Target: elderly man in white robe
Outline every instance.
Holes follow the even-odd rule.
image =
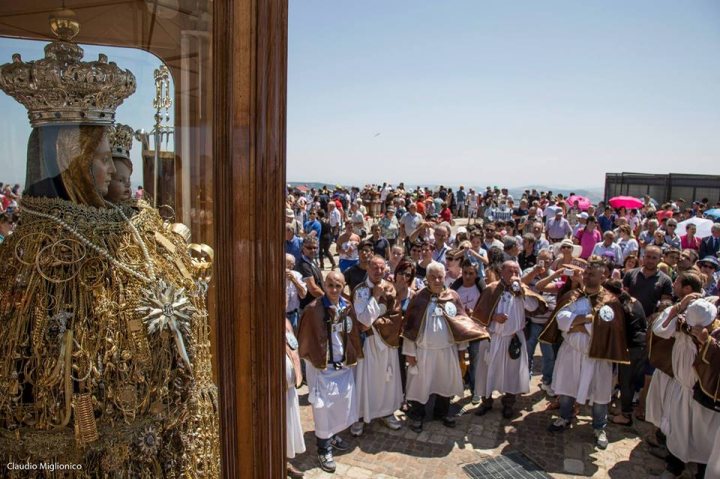
[[[361,421],[356,422],[351,428],[351,434],[356,437],[363,433],[364,425],[376,418],[382,418],[385,425],[392,430],[400,429],[402,425],[393,413],[401,406],[403,400],[398,350],[402,316],[393,284],[383,279],[386,266],[385,259],[376,255],[369,263],[366,280],[353,290],[353,304],[357,318],[366,332],[367,336],[363,346],[363,357],[356,369],[356,380]]]
[[[602,287],[606,267],[604,262],[591,260],[583,274],[583,290],[572,290],[558,300],[558,310],[539,338],[547,343],[552,331],[561,332],[564,339],[559,349],[553,374],[552,388],[559,397],[560,415],[548,428],[552,433],[562,431],[570,427],[573,415],[573,408],[576,401],[580,404],[589,403],[592,407],[592,427],[595,435],[597,447],[604,449],[609,445],[606,431],[608,406],[613,390],[613,363],[629,363],[630,359],[625,333],[625,324],[622,306],[614,295]]]
[[[514,406],[518,394],[529,393],[530,372],[524,331],[526,323],[526,313],[539,313],[546,310],[546,302],[541,296],[534,292],[520,281],[521,271],[518,263],[510,260],[503,263],[500,274],[501,280],[491,284],[483,292],[473,312],[473,316],[479,323],[488,327],[490,335],[490,344],[487,352],[484,368],[487,372],[485,379],[486,386],[482,403],[475,414],[481,416],[492,410],[494,391],[502,393],[503,417],[509,420],[514,414]]]
[[[305,360],[307,381],[309,392],[308,400],[312,406],[318,457],[321,468],[327,472],[335,472],[336,466],[333,456],[333,449],[346,450],[351,446],[338,435],[358,420],[358,402],[353,370],[363,355],[360,343],[359,328],[352,305],[340,296],[345,284],[344,276],[339,271],[331,271],[325,278],[325,294],[312,302],[304,309],[298,332],[300,358]]]
[[[674,338],[672,351],[672,363],[674,379],[665,392],[663,410],[667,412],[667,423],[663,431],[667,436],[666,445],[669,453],[664,477],[678,477],[682,474],[685,464],[693,462],[699,465],[700,472],[704,471],[705,467],[714,455],[720,454],[720,451],[713,450],[715,434],[720,427],[720,414],[702,405],[694,397],[699,378],[694,366],[698,353],[698,339],[701,331],[711,325],[717,316],[717,307],[713,304],[718,298],[700,298],[696,292],[684,297],[681,302],[664,310],[653,325],[653,334],[665,339]],[[696,477],[703,477],[702,473]]]
[[[426,274],[427,286],[412,298],[405,315],[402,334],[403,340],[403,353],[406,357],[409,365],[407,376],[406,398],[410,406],[408,413],[410,421],[410,429],[415,432],[421,432],[425,415],[425,407],[431,395],[435,394],[434,418],[441,420],[446,427],[454,428],[457,422],[449,410],[451,397],[464,395],[461,367],[459,362],[468,346],[469,341],[488,338],[487,330],[464,314],[464,309],[457,293],[445,287],[445,267],[440,263],[433,261],[428,265]]]

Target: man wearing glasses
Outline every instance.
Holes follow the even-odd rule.
[[[319,246],[318,240],[313,237],[308,237],[303,241],[302,250],[302,255],[299,262],[296,265],[296,270],[300,273],[307,288],[307,294],[300,301],[300,308],[301,310],[310,304],[316,298],[321,297],[324,293],[324,287],[322,274],[319,268],[313,260],[317,253]]]

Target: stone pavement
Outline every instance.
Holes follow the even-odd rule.
[[[632,428],[608,425],[609,447],[603,451],[595,448],[590,421],[590,409],[585,406],[581,408],[577,423],[568,431],[552,434],[545,429],[554,417],[553,411],[545,411],[548,402],[539,387],[539,375],[533,377],[530,394],[520,397],[516,405],[517,416],[509,421],[502,418],[499,401],[495,401],[494,410],[482,417],[475,416],[469,393],[463,398],[455,401],[452,406],[458,415],[456,429],[445,428],[440,421],[426,422],[422,434],[413,433],[405,424],[398,432],[389,430],[377,420],[365,428],[365,432],[361,438],[352,438],[347,430],[340,435],[354,447],[346,453],[334,453],[338,471],[333,475],[326,473],[319,468],[316,457],[311,406],[307,402],[307,386],[300,390],[301,413],[307,452],[292,461],[305,473],[306,478],[447,478],[468,478],[462,469],[463,465],[482,461],[513,450],[520,450],[555,478],[589,477],[623,479],[638,479],[658,476],[663,471],[664,463],[649,453],[649,448],[640,438],[651,431],[651,425],[636,420]],[[398,411],[398,415],[404,422],[405,416]],[[534,364],[540,364],[539,355]]]

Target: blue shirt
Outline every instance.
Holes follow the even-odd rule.
[[[598,217],[598,223],[602,232],[604,233],[605,232],[613,229],[614,225],[615,216],[613,214],[609,217],[607,217],[603,214]]]
[[[294,256],[298,265],[302,257],[302,239],[296,236],[292,236],[294,237],[290,240],[285,240],[285,252]]]
[[[317,220],[309,220],[304,223],[304,230],[306,234],[308,234],[312,231],[316,232],[315,238],[320,239],[321,233],[321,225],[319,221]]]

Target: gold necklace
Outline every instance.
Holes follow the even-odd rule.
[[[146,246],[137,229],[122,211],[119,207],[111,203],[106,202],[119,212],[130,228],[143,253],[145,261],[144,265],[148,273],[148,276],[136,271],[131,267],[115,258],[105,249],[95,244],[62,219],[51,214],[35,211],[23,205],[21,212],[26,213],[54,221],[74,236],[83,244],[99,254],[116,266],[127,273],[147,283],[152,283],[156,281],[154,269]]]

